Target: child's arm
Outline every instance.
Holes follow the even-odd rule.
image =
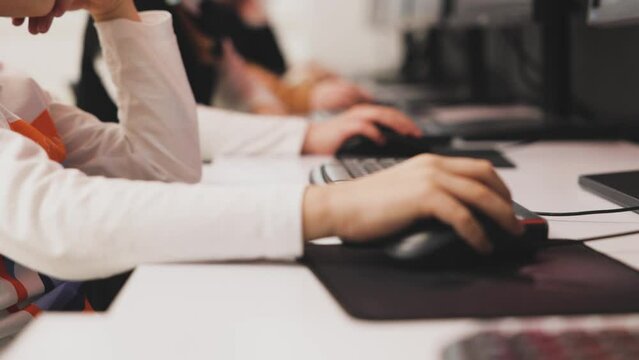
[[[304,140],[310,126],[310,122],[302,118],[287,116],[269,116],[248,114],[222,110],[208,106],[198,105],[198,115],[202,156],[205,161],[210,161],[216,156],[232,155],[237,156],[299,156],[302,152]]]
[[[54,102],[50,106],[51,114],[67,147],[68,156],[65,166],[79,169],[88,174],[147,180],[198,182],[201,174],[201,160],[194,100],[185,74],[168,13],[150,12],[142,14],[142,23],[125,20],[97,23],[98,28],[106,59],[118,89],[118,101],[120,108],[121,125],[103,124],[90,115],[75,108]]]
[[[220,187],[111,179],[87,176],[80,171],[63,168],[60,164],[50,161],[42,148],[23,136],[0,128],[0,166],[2,177],[0,186],[0,253],[25,266],[58,278],[72,280],[105,277],[125,271],[143,263],[269,258],[279,259],[294,258],[302,254],[302,231],[301,224],[303,186]]]

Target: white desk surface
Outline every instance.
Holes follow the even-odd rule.
[[[373,359],[404,358],[436,359],[446,344],[478,328],[559,327],[576,323],[594,325],[623,322],[639,327],[639,316],[529,319],[525,320],[505,319],[486,322],[473,320],[436,321],[368,322],[350,318],[306,268],[292,263],[236,263],[232,264],[198,264],[142,266],[137,269],[108,313],[101,315],[85,315],[45,314],[35,321],[2,354],[11,359],[62,358],[129,358],[186,359],[235,358],[322,359],[326,358]],[[554,142],[506,148],[505,153],[519,167],[499,171],[513,191],[515,200],[532,210],[558,211],[609,208],[613,205],[579,188],[577,178],[582,174],[639,169],[639,146],[621,142]],[[328,158],[276,159],[240,159],[224,158],[205,168],[206,183],[245,184],[272,182],[307,182],[309,169]],[[551,236],[557,238],[577,238],[639,229],[639,216],[630,213],[551,221]],[[639,269],[639,235],[591,243],[592,247]]]

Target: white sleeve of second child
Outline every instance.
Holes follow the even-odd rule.
[[[208,106],[198,105],[197,110],[199,123],[201,151],[204,160],[210,160],[216,156],[227,155],[256,156],[297,156],[301,155],[303,144],[310,124],[305,118],[291,117],[254,115],[220,110]]]

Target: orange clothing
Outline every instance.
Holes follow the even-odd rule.
[[[282,80],[276,75],[257,65],[252,64],[248,64],[248,71],[273,93],[287,108],[288,112],[292,114],[305,114],[311,112],[311,96],[315,83],[311,81],[306,81],[297,85],[291,85]]]
[[[58,133],[50,114],[48,110],[44,110],[39,116],[30,123],[23,120],[16,120],[9,123],[10,129],[32,140],[41,146],[46,152],[51,160],[62,163],[66,157],[66,149]]]

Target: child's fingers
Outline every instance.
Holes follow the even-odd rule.
[[[34,35],[38,34],[39,29],[39,25],[41,21],[42,18],[40,17],[32,17],[34,18],[29,18],[28,28],[30,33]]]
[[[42,19],[39,26],[39,32],[42,33],[47,33],[51,27],[52,23],[54,18],[52,14],[49,15]]]

